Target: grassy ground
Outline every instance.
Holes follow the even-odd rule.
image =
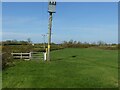
[[[118,85],[118,61],[118,55],[117,50],[104,50],[91,48],[83,49],[78,49],[68,48],[70,49],[66,49],[54,51],[51,52],[51,58],[52,58],[51,62],[46,62],[34,60],[32,61],[24,61],[16,62],[16,66],[12,67],[9,68],[3,71],[3,88],[52,88],[72,88],[77,87],[84,88],[88,88],[95,87],[93,88],[100,87],[106,88],[109,87],[117,87]]]

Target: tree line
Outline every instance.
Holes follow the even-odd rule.
[[[112,44],[108,44],[102,41],[95,42],[91,43],[85,42],[84,43],[79,41],[69,40],[71,41],[64,41],[62,44],[63,47],[68,48],[87,48],[92,47],[99,48],[103,49],[101,48],[105,49],[109,49],[113,50],[114,49],[118,49],[120,45],[114,43]]]

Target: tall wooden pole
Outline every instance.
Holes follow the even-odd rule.
[[[50,16],[49,15],[49,20],[48,33],[48,50],[47,57],[47,61],[50,61],[50,54],[51,42],[51,34],[52,22],[52,12],[49,12]]]

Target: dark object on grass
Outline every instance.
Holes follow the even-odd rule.
[[[73,58],[77,56],[75,55],[72,56]]]

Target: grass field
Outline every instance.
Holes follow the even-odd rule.
[[[3,71],[3,88],[93,88],[91,87],[96,88],[104,87],[102,88],[114,87],[118,87],[118,54],[117,50],[105,50],[92,48],[82,49],[78,49],[68,48],[66,49],[54,51],[51,52],[51,62],[46,62],[34,60],[32,61],[24,61],[14,62],[17,64],[13,67],[11,67]]]

